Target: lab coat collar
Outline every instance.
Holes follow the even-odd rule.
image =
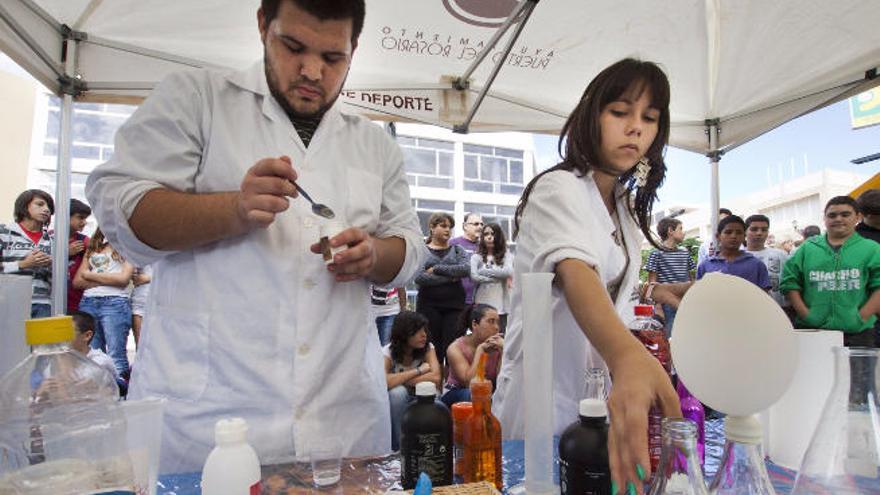
[[[263,59],[259,60],[246,69],[229,73],[226,79],[233,85],[262,97],[262,113],[273,122],[280,123],[285,123],[292,126],[285,112],[271,94],[266,79]],[[344,118],[339,110],[340,102],[338,98],[332,107],[326,112],[321,121],[313,139],[313,144],[317,139],[319,134],[323,134],[336,129],[344,125]]]

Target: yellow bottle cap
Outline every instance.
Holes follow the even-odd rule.
[[[29,346],[67,342],[73,340],[74,336],[74,329],[73,318],[70,316],[58,316],[52,317],[25,320],[26,341]]]

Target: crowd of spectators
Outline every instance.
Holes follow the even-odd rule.
[[[743,218],[722,208],[714,238],[702,244],[698,254],[682,246],[685,228],[680,220],[666,217],[656,224],[661,246],[651,251],[645,263],[648,284],[692,282],[714,271],[742,277],[767,292],[789,316],[795,326],[841,330],[847,346],[880,347],[880,328],[876,317],[880,304],[880,190],[871,189],[855,200],[844,195],[832,198],[824,209],[825,234],[813,224],[803,230],[803,240],[786,239],[777,246],[770,230],[771,218],[758,213]],[[407,404],[414,399],[414,384],[425,380],[435,383],[446,406],[469,400],[468,385],[481,355],[488,354],[487,377],[494,381],[500,368],[515,253],[508,251],[505,233],[497,223],[484,223],[480,215],[469,213],[463,219],[463,235],[452,238],[455,221],[450,214],[438,211],[429,218],[425,244],[429,255],[414,281],[418,293],[413,311],[407,310],[407,288],[371,286],[369,295],[383,352],[391,412],[393,448],[398,449],[400,418]],[[72,347],[112,373],[124,392],[131,370],[126,347],[130,331],[137,343],[146,310],[151,276],[150,267],[135,267],[121,256],[96,228],[90,237],[83,233],[92,209],[75,198],[70,202],[70,223],[67,313],[73,315],[77,334]],[[51,196],[42,190],[27,190],[15,202],[15,223],[0,225],[0,250],[3,272],[33,277],[31,317],[51,315],[51,247],[54,234],[49,228],[55,205]],[[668,336],[672,336],[676,305],[664,304],[657,306],[657,315],[664,320]]]

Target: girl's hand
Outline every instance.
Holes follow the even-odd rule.
[[[658,361],[642,349],[636,349],[615,360],[611,373],[613,384],[608,402],[610,424],[609,445],[609,456],[612,478],[615,482],[619,493],[628,493],[628,484],[632,483],[638,493],[643,493],[643,483],[650,475],[650,460],[648,454],[648,411],[655,403],[665,417],[681,417],[681,412],[677,394],[673,388],[669,377]]]

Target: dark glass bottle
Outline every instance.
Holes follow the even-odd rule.
[[[607,444],[608,438],[607,411],[604,401],[596,399],[583,399],[579,405],[579,420],[568,426],[560,438],[559,447],[559,466],[560,488],[562,495],[611,495],[611,480]]]
[[[436,386],[431,382],[421,382],[416,385],[416,401],[409,405],[403,414],[401,421],[401,476],[404,489],[413,489],[417,483],[420,473],[424,472],[430,477],[433,486],[451,485],[453,478],[453,424],[451,414],[446,406],[435,401],[436,395]]]

